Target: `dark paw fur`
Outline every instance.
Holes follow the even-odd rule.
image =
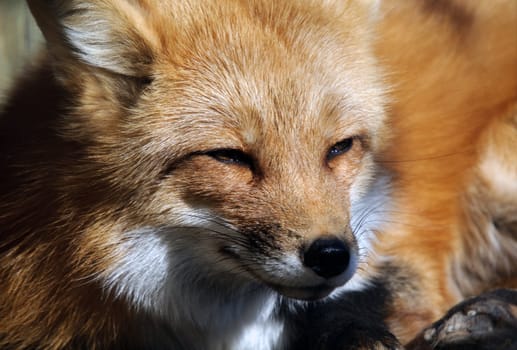
[[[323,336],[314,344],[307,349],[316,350],[396,350],[403,350],[403,348],[394,336],[380,329],[377,330],[373,329],[364,330],[354,329],[346,332],[331,334],[331,337],[327,337]]]
[[[517,291],[505,290],[499,290],[464,301],[453,308],[440,320],[427,329],[408,345],[407,349],[414,350],[517,350]]]

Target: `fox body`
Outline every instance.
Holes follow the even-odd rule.
[[[403,267],[400,277],[391,279],[392,302],[389,320],[390,328],[404,344],[430,322],[441,317],[446,310],[461,300],[498,287],[516,288],[517,258],[517,212],[516,129],[515,124],[517,100],[517,3],[513,1],[401,1],[384,1],[381,11],[383,18],[379,23],[376,52],[391,81],[389,116],[393,136],[383,156],[383,165],[392,175],[391,210],[394,214],[391,225],[384,226],[375,249],[385,265]]]
[[[306,306],[306,301],[338,296],[345,290],[360,289],[366,284],[358,270],[370,245],[372,208],[386,203],[383,179],[376,174],[375,158],[385,141],[384,87],[369,38],[377,5],[367,1],[161,1],[30,1],[31,8],[46,38],[49,49],[36,69],[13,91],[1,117],[0,246],[0,345],[11,349],[39,348],[266,349],[288,348],[293,332],[284,320]]]
[[[515,287],[515,171],[512,167],[517,83],[517,55],[510,29],[516,22],[515,2],[421,1],[214,1],[160,1],[143,0],[61,1],[28,1],[47,40],[48,49],[35,68],[13,90],[0,118],[0,346],[10,349],[144,349],[345,349],[398,348],[393,332],[404,344],[460,300],[496,286]],[[377,240],[371,240],[375,231],[383,231]]]

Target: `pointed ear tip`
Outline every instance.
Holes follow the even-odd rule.
[[[27,4],[31,12],[34,16],[36,16],[43,13],[47,13],[49,10],[49,2],[40,0],[27,0]]]
[[[27,0],[27,3],[32,15],[43,34],[48,41],[56,35],[57,28],[55,23],[54,23],[50,14],[51,10],[50,5],[50,1],[40,0]]]

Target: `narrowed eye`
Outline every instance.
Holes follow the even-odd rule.
[[[327,161],[330,161],[336,157],[345,153],[349,151],[352,147],[354,142],[354,138],[352,136],[351,138],[347,138],[337,143],[330,148],[328,152],[326,157]]]
[[[252,168],[253,166],[253,160],[251,156],[240,150],[236,149],[216,149],[218,150],[207,151],[205,154],[222,163],[226,164],[230,164],[249,167]]]

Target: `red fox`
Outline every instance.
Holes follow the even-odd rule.
[[[510,288],[515,266],[511,221],[513,217],[512,168],[496,179],[490,172],[495,164],[503,169],[512,155],[511,106],[517,101],[516,60],[507,30],[515,22],[514,3],[501,1],[495,6],[458,1],[301,0],[297,1],[154,0],[28,0],[49,46],[34,70],[17,83],[0,117],[0,347],[8,349],[398,349],[465,297],[489,290],[493,278]],[[483,229],[472,235],[471,224],[481,222],[477,207],[488,200],[496,206],[485,218],[506,235],[504,260],[497,274],[475,268],[486,261],[474,243],[482,241],[488,252],[497,252]],[[507,194],[505,211],[497,206]]]
[[[38,67],[17,85],[1,115],[0,224],[0,347],[11,349],[298,349],[296,321],[313,307],[307,301],[336,298],[347,290],[364,288],[364,257],[370,245],[372,227],[363,223],[372,206],[387,201],[382,176],[377,176],[375,158],[385,143],[385,89],[370,40],[377,4],[369,1],[233,1],[205,0],[156,1],[148,0],[51,1],[35,0],[29,3],[47,41],[48,52]],[[352,327],[336,329],[337,336],[358,347],[384,346],[395,349],[397,342],[383,326],[365,316],[355,316],[359,322],[372,322],[372,337],[355,336]]]

